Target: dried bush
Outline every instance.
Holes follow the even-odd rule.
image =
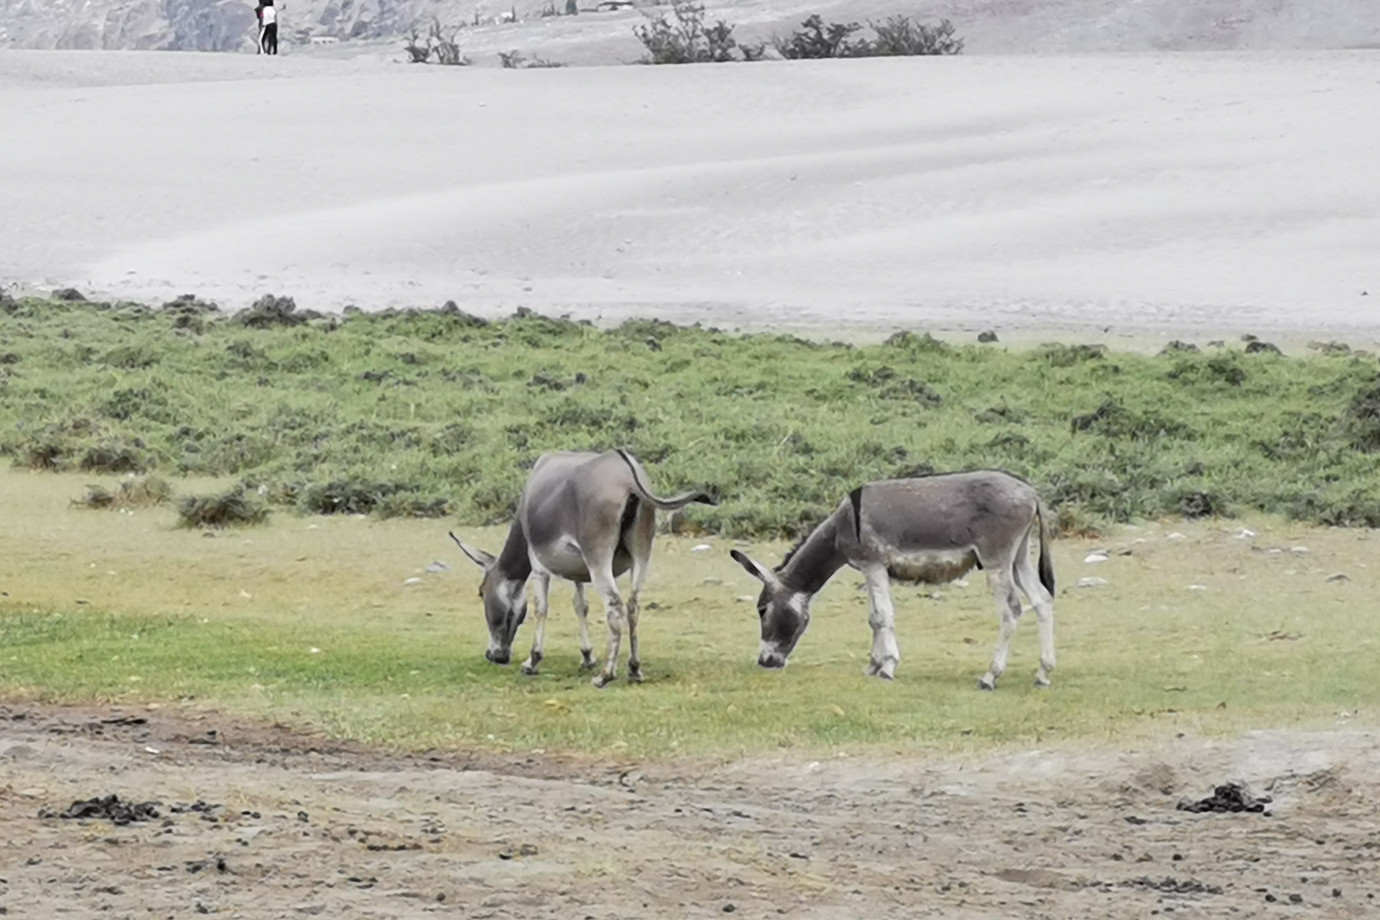
[[[112,490],[97,484],[88,485],[86,494],[82,498],[73,500],[72,504],[92,509],[125,510],[157,506],[171,500],[174,493],[170,484],[157,475],[123,480]]]

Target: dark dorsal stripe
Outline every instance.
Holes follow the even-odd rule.
[[[849,493],[849,499],[854,513],[855,533],[858,540],[861,541],[861,498],[863,486],[859,486]]]

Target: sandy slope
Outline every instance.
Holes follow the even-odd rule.
[[[519,305],[611,319],[632,313],[736,323],[1159,328],[1340,334],[1380,326],[1380,80],[1372,51],[1247,54],[980,57],[657,68],[614,67],[521,72],[410,67],[376,61],[148,53],[12,52],[0,56],[0,105],[7,137],[0,149],[0,278],[31,286],[70,284],[109,295],[152,299],[191,290],[239,306],[267,291],[293,294],[304,307],[432,305],[450,298],[479,313],[507,312]]]

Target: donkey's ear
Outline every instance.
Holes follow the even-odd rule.
[[[735,549],[730,552],[730,556],[744,568],[751,575],[769,586],[775,585],[779,582],[774,573],[762,566],[740,551]]]
[[[453,532],[449,532],[449,536],[469,559],[482,568],[486,569],[495,562],[496,557],[489,553],[476,547],[471,547],[464,544]]]

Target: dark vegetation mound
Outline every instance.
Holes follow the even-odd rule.
[[[1380,526],[1380,369],[1372,355],[1335,348],[1298,358],[1221,346],[1199,351],[1175,347],[1156,357],[1111,353],[1100,345],[1054,344],[1027,351],[950,344],[907,330],[874,345],[856,346],[774,334],[744,336],[650,320],[631,320],[611,330],[522,310],[503,320],[484,320],[455,306],[319,318],[283,297],[266,297],[248,311],[232,315],[187,295],[157,307],[10,298],[0,314],[0,453],[31,469],[120,475],[224,477],[239,487],[177,504],[186,527],[259,522],[271,506],[311,513],[456,517],[466,523],[498,523],[511,515],[523,480],[541,452],[627,447],[642,459],[658,492],[709,486],[726,499],[720,507],[686,509],[680,527],[746,537],[799,537],[857,484],[872,479],[978,467],[1007,469],[1037,484],[1067,530],[1089,533],[1104,525],[1162,515],[1216,517],[1255,509],[1328,524]],[[82,504],[114,508],[136,500],[119,486],[92,490]]]
[[[1254,797],[1243,785],[1236,783],[1228,783],[1214,787],[1212,795],[1196,801],[1180,801],[1176,806],[1178,810],[1197,813],[1215,812],[1220,813],[1232,812],[1264,813],[1266,805],[1273,801],[1268,797]]]
[[[121,826],[132,823],[154,820],[160,817],[158,809],[162,803],[154,801],[140,803],[120,800],[117,794],[111,794],[104,797],[75,801],[65,810],[58,812],[45,808],[39,811],[39,818],[82,819],[104,819]]]

